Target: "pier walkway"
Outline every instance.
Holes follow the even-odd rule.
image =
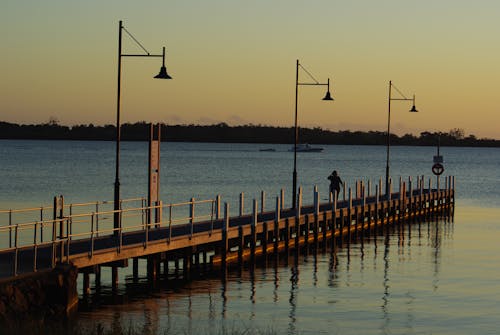
[[[265,195],[262,193],[260,209],[257,200],[253,200],[251,214],[243,214],[244,196],[240,195],[239,215],[231,216],[229,204],[222,205],[220,195],[213,199],[197,201],[193,199],[186,203],[165,205],[160,202],[155,206],[147,207],[144,199],[131,199],[122,203],[119,227],[113,227],[114,210],[102,210],[107,203],[96,203],[64,205],[62,199],[57,198],[52,208],[53,218],[43,220],[43,208],[2,211],[3,218],[8,217],[8,224],[1,222],[0,231],[0,280],[5,281],[53,269],[59,264],[73,264],[84,277],[84,293],[89,290],[89,273],[96,274],[96,282],[100,280],[100,266],[109,266],[113,268],[113,286],[118,282],[117,268],[128,266],[128,260],[133,260],[133,274],[135,279],[138,275],[138,258],[148,260],[148,278],[156,279],[162,262],[166,272],[171,265],[177,270],[188,271],[192,265],[204,264],[216,267],[253,259],[259,255],[297,248],[305,244],[331,241],[332,245],[378,231],[389,224],[424,219],[436,215],[452,217],[454,205],[454,177],[447,177],[444,189],[431,188],[431,178],[426,189],[423,176],[413,185],[410,177],[407,183],[400,180],[398,192],[391,192],[390,196],[380,194],[381,182],[375,186],[375,192],[371,192],[371,184],[356,183],[355,193],[344,189],[338,202],[332,194],[327,201],[321,202],[318,190],[314,190],[314,204],[302,205],[302,190],[299,189],[297,209],[283,207],[284,191],[276,199],[275,210],[264,210]],[[28,211],[40,213],[41,220],[24,223],[15,223],[13,216],[24,214]],[[140,206],[124,206],[134,202]],[[87,212],[89,205],[95,210]]]

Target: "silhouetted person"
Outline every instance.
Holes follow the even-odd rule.
[[[336,190],[337,194],[337,200],[340,192],[340,185],[344,183],[338,175],[336,170],[334,170],[327,178],[329,181],[330,179],[330,185],[329,187],[330,193],[334,193]]]

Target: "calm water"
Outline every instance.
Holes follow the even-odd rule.
[[[120,271],[120,293],[117,298],[106,294],[108,287],[103,287],[104,295],[92,300],[100,305],[80,312],[78,319],[79,327],[89,327],[99,322],[107,328],[132,325],[145,333],[169,331],[176,334],[202,334],[217,333],[223,330],[268,329],[284,334],[497,334],[500,323],[500,170],[500,149],[441,148],[447,174],[456,176],[457,204],[454,222],[431,222],[395,230],[386,236],[371,237],[360,243],[323,253],[268,259],[266,264],[250,269],[229,272],[225,278],[208,274],[204,278],[182,283],[167,282],[160,288],[149,290],[144,284],[132,285],[128,279],[131,269]],[[63,194],[67,202],[78,202],[113,199],[114,144],[110,142],[21,141],[0,141],[0,208],[39,206],[49,204],[54,195]],[[269,195],[268,208],[274,207],[274,199],[281,188],[290,189],[293,155],[282,145],[162,143],[161,198],[166,202],[185,201],[192,197],[206,199],[219,194],[235,208],[239,192],[245,192],[248,200],[259,197],[262,189]],[[299,183],[304,187],[305,204],[311,202],[313,185],[318,185],[321,193],[326,194],[328,186],[326,176],[335,168],[350,186],[357,179],[377,181],[385,172],[385,147],[353,146],[325,146],[324,153],[299,153],[298,164]],[[121,179],[123,198],[144,196],[147,189],[147,143],[123,143]],[[396,181],[401,176],[429,175],[435,148],[393,147],[391,154],[391,174]],[[259,148],[275,148],[277,152],[258,152]],[[103,273],[104,281],[110,275]]]

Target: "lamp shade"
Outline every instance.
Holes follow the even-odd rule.
[[[415,105],[413,105],[409,112],[418,112],[418,110],[416,109]]]
[[[162,66],[158,75],[157,75],[153,78],[162,79],[172,79],[172,77],[168,75],[167,71],[165,66]]]
[[[331,101],[335,100],[331,97],[330,91],[327,91],[326,95],[325,96],[322,100]]]

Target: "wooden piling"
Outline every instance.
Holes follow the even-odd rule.
[[[256,231],[258,219],[258,201],[255,199],[253,199],[253,210],[252,215],[251,230],[250,247],[251,251],[252,263],[255,259],[255,255],[257,240],[257,235]]]
[[[229,250],[228,238],[229,218],[230,217],[229,212],[229,205],[228,203],[224,203],[224,221],[222,227],[222,245],[221,243],[222,255],[223,264],[225,267],[227,256],[227,254]]]
[[[279,225],[281,213],[281,204],[280,197],[276,197],[276,205],[275,212],[274,229],[273,233],[274,243],[274,253],[278,253],[278,248],[280,233]]]

